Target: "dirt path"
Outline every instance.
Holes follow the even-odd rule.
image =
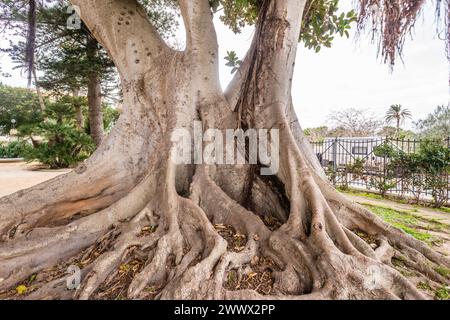
[[[36,164],[28,164],[24,162],[20,162],[18,163],[0,163],[0,197],[13,193],[20,190],[28,188],[65,173],[69,172],[71,170],[36,170]]]
[[[390,208],[400,211],[407,211],[413,215],[430,219],[435,219],[443,223],[450,225],[450,213],[448,213],[430,208],[416,206],[405,204],[400,203],[393,201],[385,199],[376,199],[368,198],[361,196],[349,194],[345,194],[345,196],[361,204],[368,204]]]

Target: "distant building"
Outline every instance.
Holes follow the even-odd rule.
[[[324,141],[319,143],[314,143],[316,154],[323,166],[326,167],[330,165],[334,165],[338,167],[353,163],[355,159],[363,159],[374,165],[378,165],[383,159],[374,155],[374,149],[384,143],[386,139],[376,136],[371,137],[351,137],[329,138],[324,139]]]

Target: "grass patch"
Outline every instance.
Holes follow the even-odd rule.
[[[440,208],[436,208],[436,210],[446,213],[449,213],[450,215],[450,208],[446,207],[442,207]]]
[[[411,204],[411,202],[405,199],[401,199],[395,196],[387,195],[384,197],[378,194],[374,193],[361,191],[353,189],[343,189],[338,187],[337,190],[342,193],[357,196],[364,197],[369,199],[384,200],[388,200],[396,202],[402,204],[406,204],[411,205],[415,207],[419,209],[422,208],[430,208],[437,211],[450,214],[450,207],[446,207],[436,208],[430,206],[432,205],[426,203],[416,204]],[[418,212],[418,209],[410,211]]]
[[[423,229],[442,230],[442,228],[447,228],[449,227],[437,221],[435,221],[417,217],[409,212],[396,210],[380,206],[376,206],[371,204],[362,204],[366,207],[379,216],[388,223],[400,229],[409,234],[415,238],[422,241],[432,244],[439,240],[428,232],[421,230]]]
[[[419,282],[419,284],[417,286],[418,289],[426,291],[433,291],[433,290],[429,283],[423,282]]]
[[[340,192],[352,195],[359,196],[372,199],[382,200],[383,198],[381,195],[367,192],[359,191],[348,189],[347,190],[338,188],[338,189]]]
[[[435,298],[438,300],[450,300],[450,295],[449,290],[445,287],[441,287],[435,291]]]
[[[450,269],[443,266],[439,266],[435,268],[436,273],[437,272],[444,277],[450,277]]]

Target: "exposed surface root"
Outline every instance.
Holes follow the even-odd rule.
[[[420,299],[431,296],[418,290],[427,283],[434,287],[449,283],[449,278],[436,271],[436,266],[446,266],[446,259],[400,231],[389,226],[371,214],[352,204],[337,205],[337,198],[327,198],[329,193],[317,193],[312,175],[305,171],[292,177],[289,195],[291,202],[290,213],[285,222],[280,222],[275,229],[258,215],[246,209],[227,195],[210,177],[207,167],[198,167],[192,182],[189,199],[178,196],[173,183],[168,183],[160,196],[167,200],[155,206],[147,201],[149,193],[142,193],[140,204],[131,206],[126,198],[109,208],[61,227],[35,229],[13,245],[9,243],[4,244],[0,253],[2,275],[4,279],[0,284],[3,298],[48,299],[132,299],[204,299],[242,298],[256,299]],[[70,264],[81,268],[81,287],[77,290],[66,290],[67,268]],[[18,284],[26,285],[27,291],[18,295],[15,288]],[[174,171],[170,168],[164,175],[171,178]],[[134,190],[147,190],[144,183]],[[98,223],[108,218],[108,224]],[[67,262],[59,264],[62,256]],[[303,197],[295,190],[302,190]],[[409,280],[413,273],[415,281]],[[365,219],[356,219],[357,214]]]
[[[120,13],[124,1],[105,1],[113,11],[105,11],[105,6],[76,0],[71,2],[89,10],[80,10],[84,21],[114,58],[121,72],[124,97],[124,112],[115,128],[93,157],[69,174],[16,194],[0,199],[0,297],[14,299],[38,298],[119,299],[413,299],[430,298],[428,287],[448,286],[450,278],[450,258],[441,255],[423,243],[386,223],[369,211],[351,202],[332,187],[318,170],[319,164],[297,125],[294,131],[290,128],[295,120],[290,91],[304,1],[264,1],[252,45],[229,100],[220,92],[217,43],[208,2],[179,0],[188,36],[187,47],[183,53],[168,49],[147,20],[136,14],[131,26],[136,32],[122,33],[107,12]],[[258,156],[258,165],[174,165],[171,136],[178,127],[193,132],[193,120],[200,121],[205,129],[216,128],[220,131],[233,128],[278,129],[281,144],[278,174],[269,178],[258,175],[258,171],[269,164]],[[66,280],[72,279],[68,267],[80,268],[79,288],[68,291]],[[134,11],[135,1],[128,1]]]

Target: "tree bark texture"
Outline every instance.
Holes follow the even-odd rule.
[[[57,298],[102,299],[117,288],[126,270],[134,270],[122,290],[126,298],[187,299],[418,299],[427,298],[413,283],[394,268],[394,259],[401,260],[421,276],[436,284],[448,284],[449,279],[435,271],[438,266],[450,267],[450,260],[414,238],[384,222],[368,210],[348,200],[328,183],[317,159],[303,134],[292,106],[291,87],[301,20],[305,0],[264,1],[250,50],[230,86],[223,92],[219,83],[218,45],[208,0],[179,0],[186,30],[187,48],[182,52],[170,49],[159,36],[135,0],[72,0],[73,4],[80,6],[82,18],[100,43],[107,49],[119,71],[123,85],[124,109],[117,124],[92,157],[72,172],[31,188],[0,199],[0,290],[6,293],[32,274],[42,275],[50,269],[63,270],[73,262],[82,268],[81,287],[77,290],[66,290],[66,275],[63,271],[49,280],[39,280],[25,298]],[[259,175],[260,165],[174,165],[171,136],[175,129],[184,128],[192,133],[194,121],[201,121],[204,129],[275,128],[280,130],[280,167],[277,175],[267,177]],[[266,280],[263,286],[250,286],[255,277]],[[376,278],[370,278],[374,269]],[[272,219],[280,223],[267,223]]]

